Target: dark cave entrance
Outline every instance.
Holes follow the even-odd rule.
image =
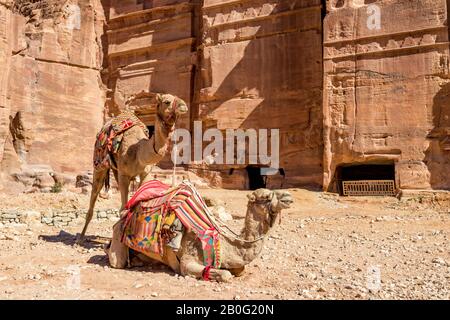
[[[247,166],[246,169],[248,175],[249,189],[250,190],[256,190],[260,188],[266,188],[266,176],[262,175],[261,172],[261,167],[255,166]]]

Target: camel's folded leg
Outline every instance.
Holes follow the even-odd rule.
[[[189,260],[184,260],[182,259],[180,264],[181,274],[184,276],[188,275],[194,277],[198,279],[202,278],[203,272],[205,268],[204,266],[195,261]],[[228,270],[211,268],[209,272],[210,277],[209,278],[218,282],[227,282],[231,280],[233,276]]]
[[[110,265],[114,268],[123,269],[127,267],[129,258],[129,248],[121,242],[122,230],[122,222],[120,221],[113,226],[113,233],[111,242],[105,250],[108,256]]]
[[[145,253],[147,254],[139,253],[137,254],[137,258],[139,258],[142,262],[146,263],[150,263],[156,261],[158,261],[170,267],[175,273],[180,274],[180,263],[175,253],[170,249],[166,249],[164,253],[164,257],[162,257],[158,254],[154,253]]]
[[[233,276],[238,277],[239,277],[243,275],[245,271],[245,267],[240,267],[242,268],[236,268],[228,269]]]

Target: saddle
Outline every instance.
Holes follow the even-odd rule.
[[[105,123],[105,124],[97,135],[94,150],[94,158],[93,156],[94,169],[99,170],[108,170],[114,165],[113,155],[119,151],[123,137],[123,133],[127,130],[137,125],[143,130],[147,137],[149,137],[149,131],[145,125],[132,111],[126,110],[114,118]]]
[[[201,242],[205,266],[220,267],[220,245],[219,234],[208,217],[207,207],[202,198],[189,182],[183,181],[179,186],[172,188],[156,180],[144,183],[128,203],[120,221],[122,226],[121,237],[121,242],[130,249],[145,254],[158,254],[163,257],[166,245],[176,252],[180,248],[182,238],[185,232],[192,231]]]

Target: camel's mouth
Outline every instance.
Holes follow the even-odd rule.
[[[182,115],[187,113],[188,112],[188,108],[187,105],[183,104],[184,105],[179,105],[176,110],[176,114],[178,115]]]
[[[292,204],[294,201],[291,195],[287,193],[280,196],[282,197],[278,199],[279,201],[279,203],[283,209],[289,208]]]

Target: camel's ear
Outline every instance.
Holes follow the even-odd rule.
[[[157,103],[162,103],[163,99],[163,95],[158,93],[156,96]]]
[[[254,194],[255,193],[250,193],[252,194],[248,194],[247,197],[249,200],[249,202],[255,202],[256,198]]]

